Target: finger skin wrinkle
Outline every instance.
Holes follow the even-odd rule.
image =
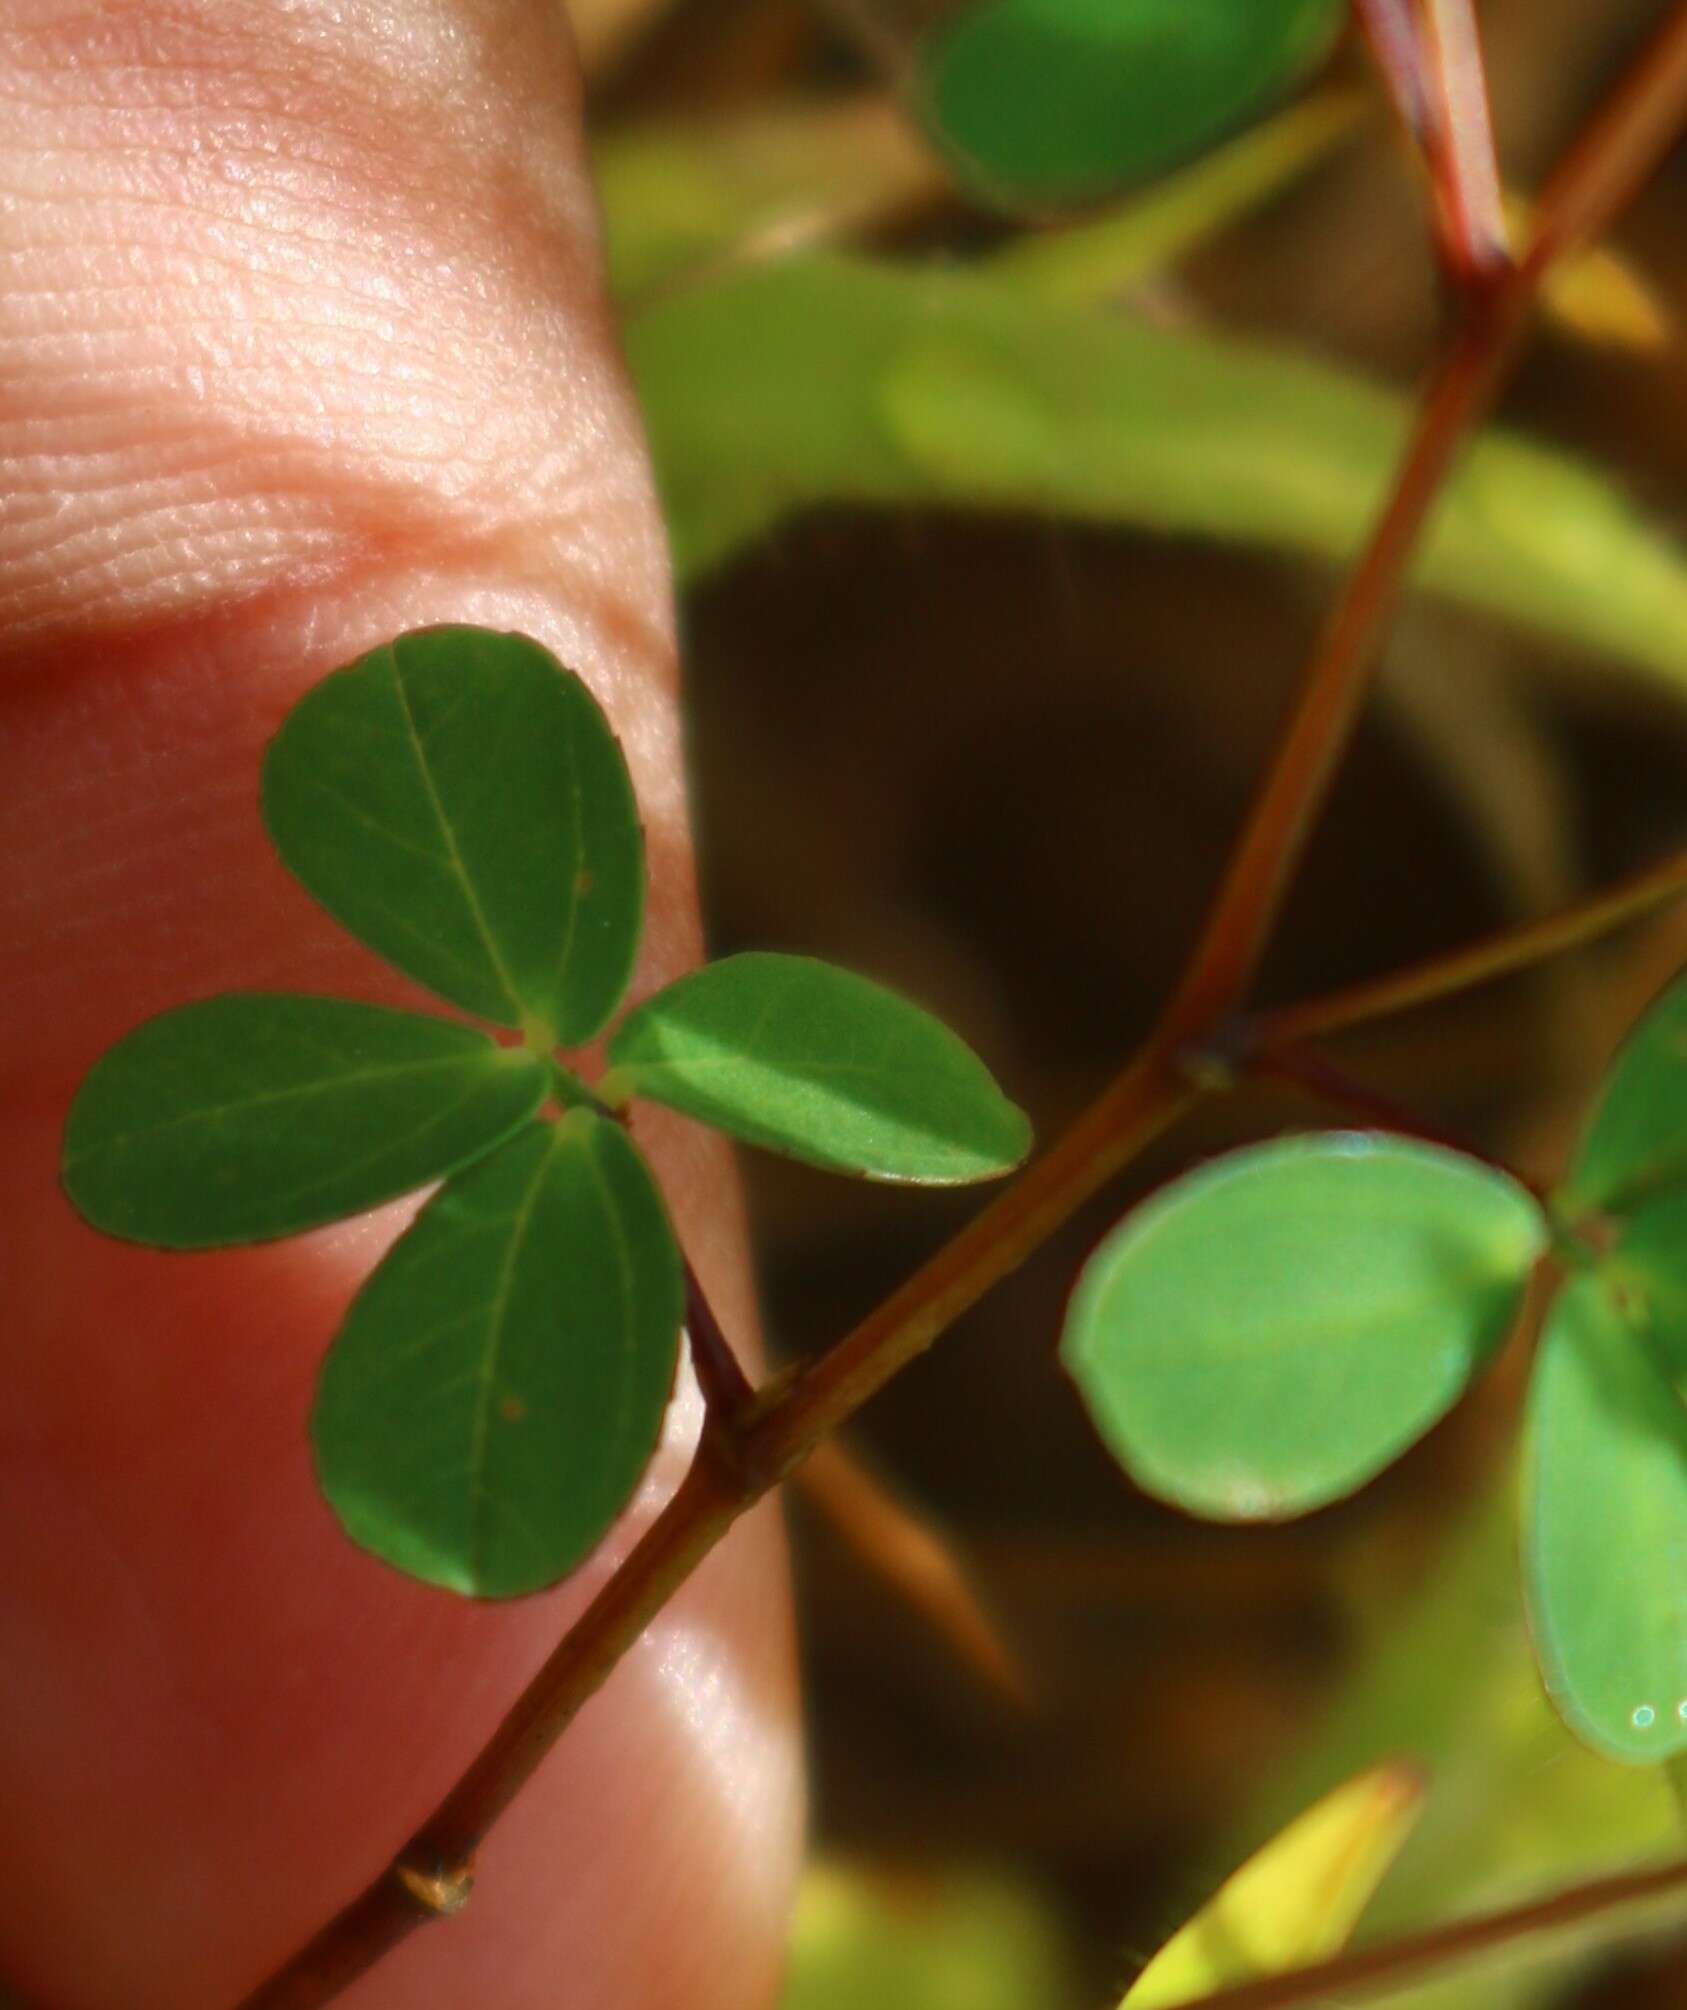
[[[222,0],[176,7],[13,5],[0,13],[0,595],[5,656],[28,662],[65,634],[142,632],[264,594],[320,594],[332,578],[411,568],[569,585],[588,599],[633,556],[661,601],[662,545],[636,471],[638,430],[616,364],[588,242],[593,209],[575,146],[561,11],[419,0],[335,8]]]
[[[286,989],[442,1010],[339,928],[279,863],[256,812],[263,749],[312,680],[421,622],[463,621],[532,634],[587,680],[625,749],[646,829],[650,907],[631,999],[670,981],[699,955],[664,544],[602,286],[561,0],[0,0],[0,859],[0,1299],[0,1664],[13,1680],[0,1725],[0,1804],[13,1842],[0,1883],[0,1987],[60,2010],[226,2010],[376,1875],[457,1778],[674,1484],[697,1418],[687,1383],[637,1501],[580,1574],[551,1593],[485,1608],[404,1578],[348,1542],[315,1487],[308,1426],[320,1364],[353,1294],[407,1218],[405,1207],[264,1248],[182,1258],[100,1237],[74,1214],[58,1183],[66,1110],[94,1059],[147,1016],[227,989]],[[768,2010],[803,1822],[792,1643],[776,1505],[735,1527],[610,1680],[487,1840],[469,1912],[408,1945],[345,1994],[346,2010]],[[730,1332],[754,1356],[756,1318],[724,1142],[677,1118],[641,1111],[636,1125],[684,1245]]]

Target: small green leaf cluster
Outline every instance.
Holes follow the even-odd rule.
[[[978,0],[941,29],[922,50],[916,91],[936,137],[976,181],[1010,198],[1044,204],[1078,202],[1155,175],[1196,154],[1289,88],[1329,50],[1346,12],[1341,0]]]
[[[686,1268],[657,1183],[621,1118],[631,1098],[657,1100],[750,1143],[869,1179],[949,1184],[1000,1175],[1029,1150],[1029,1125],[966,1046],[917,1007],[859,977],[798,956],[741,954],[682,977],[625,1017],[608,1038],[609,1070],[594,1091],[556,1056],[603,1033],[629,987],[643,929],[644,838],[623,752],[585,684],[530,639],[460,626],[414,631],[326,677],[298,703],[269,745],[262,778],[262,815],[283,863],[352,934],[409,977],[490,1027],[320,996],[244,992],[199,1001],[142,1024],[95,1063],[66,1122],[62,1175],[71,1202],[106,1233],[177,1251],[251,1243],[313,1229],[443,1181],[356,1296],[324,1363],[311,1428],[322,1491],[355,1541],[414,1576],[468,1595],[510,1597],[554,1583],[591,1552],[630,1497],[654,1450],[673,1386],[686,1303]]]
[[[1628,1763],[1657,1763],[1687,1748],[1687,1593],[1676,1572],[1687,1537],[1687,979],[1655,1005],[1610,1070],[1566,1181],[1544,1205],[1507,1173],[1454,1151],[1383,1133],[1340,1133],[1288,1138],[1227,1155],[1174,1182],[1125,1219],[1089,1261],[1070,1304],[1061,1351],[1100,1434],[1121,1465],[1145,1489],[1195,1514],[1230,1520],[1285,1518],[1312,1510],[1362,1486],[1449,1411],[1515,1322],[1538,1258],[1550,1251],[1561,1260],[1529,1391],[1522,1500],[1525,1599],[1542,1675],[1566,1722],[1595,1749]]]

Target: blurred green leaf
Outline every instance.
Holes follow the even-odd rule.
[[[474,1028],[421,1015],[322,997],[231,993],[184,1007],[142,1024],[101,1057],[78,1090],[66,1127],[62,1178],[70,1198],[88,1220],[113,1236],[173,1248],[204,1248],[281,1237],[367,1210],[446,1175],[489,1151],[535,1113],[547,1088],[544,1065],[519,1049],[502,1049]]]
[[[1525,1584],[1534,1640],[1549,1693],[1572,1728],[1598,1751],[1631,1764],[1660,1762],[1687,1748],[1687,1596],[1678,1567],[1687,1550],[1687,1411],[1624,1306],[1612,1279],[1591,1271],[1574,1277],[1560,1292],[1549,1316],[1530,1388],[1525,1475]]]
[[[605,217],[606,253],[612,287],[623,309],[663,286],[727,260],[763,257],[869,225],[943,193],[952,185],[941,161],[883,96],[876,93],[825,104],[791,103],[691,124],[665,120],[610,133],[593,146],[593,164]]]
[[[681,573],[693,580],[798,511],[827,503],[1015,511],[1346,558],[1375,516],[1404,439],[1409,409],[1401,398],[1320,360],[1198,330],[1158,330],[1121,316],[1027,298],[987,274],[814,255],[744,272],[669,300],[634,320],[627,335]],[[1639,516],[1612,481],[1568,457],[1493,431],[1468,451],[1437,512],[1415,576],[1425,586],[1642,670],[1679,697],[1687,683],[1687,569],[1676,546]]]
[[[673,1383],[684,1300],[680,1263],[662,1201],[641,1156],[619,1126],[577,1108],[555,1124],[531,1126],[439,1193],[395,1245],[356,1298],[326,1361],[312,1423],[320,1484],[351,1538],[412,1576],[481,1598],[519,1595],[552,1584],[587,1557],[628,1501],[654,1450]]]
[[[1623,1212],[1668,1185],[1687,1180],[1687,979],[1676,981],[1650,1009],[1619,1052],[1606,1077],[1565,1186],[1566,1205]]]
[[[1276,1519],[1308,1511],[1354,1490],[1398,1455],[1454,1403],[1506,1332],[1545,1234],[1535,1202],[1510,1179],[1460,1155],[1388,1135],[1330,1134],[1289,1139],[1231,1154],[1175,1182],[1126,1218],[1086,1265],[1070,1305],[1060,1351],[1106,1444],[1140,1486],[1189,1510],[1220,1519]]]
[[[1026,1887],[987,1873],[946,1870],[902,1877],[823,1860],[807,1868],[800,1886],[790,1941],[788,1975],[779,2010],[1051,2010],[1074,1999],[1068,1961],[1052,1912]]]
[[[934,132],[974,178],[1011,198],[1047,203],[1080,201],[1130,181],[1149,178],[1197,152],[1295,83],[1329,48],[1344,18],[1343,0],[978,0],[928,41],[920,61],[914,92]]]
[[[296,705],[270,745],[263,772],[264,819],[286,865],[344,926],[400,969],[457,1005],[502,1025],[532,1030],[544,1044],[579,1044],[599,1031],[627,987],[641,928],[644,890],[642,833],[626,765],[597,703],[581,681],[527,637],[458,626],[412,631],[325,678]]]
[[[1342,1949],[1415,1824],[1423,1801],[1423,1782],[1414,1768],[1397,1763],[1378,1766],[1339,1787],[1289,1825],[1228,1879],[1212,1900],[1154,1957],[1124,1998],[1119,2010],[1170,2010],[1223,1987],[1327,1959]]]
[[[642,1096],[660,1102],[749,1142],[833,1170],[889,1181],[952,1185],[997,1176],[1023,1159],[1031,1143],[1030,1125],[963,1042],[925,1011],[863,977],[809,958],[750,952],[720,960],[681,978],[629,1015],[611,1038],[605,1094]]]
[[[636,314],[661,289],[718,278],[725,267],[835,244],[941,199],[953,187],[943,162],[884,98],[876,93],[820,103],[791,102],[696,122],[661,121],[607,133],[594,144],[593,161],[603,207],[611,285],[623,310]],[[1299,178],[1363,125],[1369,102],[1360,92],[1331,90],[1296,103],[1186,168],[1079,222],[1020,233],[986,259],[984,269],[1026,294],[1072,302],[1113,298],[1184,256]]]
[[[1543,1694],[1521,1609],[1517,1551],[1517,1479],[1507,1458],[1473,1501],[1451,1494],[1449,1522],[1424,1554],[1413,1543],[1407,1571],[1384,1561],[1374,1540],[1350,1556],[1347,1623],[1357,1651],[1353,1670],[1324,1710],[1319,1694],[1306,1699],[1314,1727],[1305,1749],[1266,1777],[1229,1857],[1274,1833],[1314,1796],[1389,1752],[1409,1751],[1434,1780],[1421,1820],[1367,1915],[1368,1935],[1420,1932],[1425,1922],[1512,1905],[1590,1876],[1680,1852],[1679,1818],[1663,1770],[1614,1766],[1571,1736]],[[1502,1964],[1491,1962],[1388,1996],[1402,2010],[1522,2010],[1526,2005],[1560,2004],[1592,1952],[1633,1925],[1625,1916],[1585,1935],[1518,1946]]]
[[[1171,176],[1096,214],[1063,227],[1019,232],[977,268],[1024,295],[1076,305],[1117,300],[1133,286],[1177,263],[1228,225],[1263,205],[1360,129],[1369,105],[1358,92],[1330,90],[1306,98]]]

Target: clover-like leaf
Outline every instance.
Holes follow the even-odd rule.
[[[1119,2010],[1171,2010],[1233,1985],[1332,1957],[1347,1942],[1380,1883],[1408,1839],[1422,1809],[1425,1782],[1413,1768],[1396,1763],[1378,1766],[1336,1788],[1286,1827],[1227,1879],[1215,1895],[1154,1957],[1125,1996]]]
[[[1625,1317],[1642,1336],[1660,1370],[1677,1389],[1687,1393],[1687,1188],[1676,1188],[1659,1194],[1624,1222],[1616,1247],[1600,1266]]]
[[[1161,171],[1205,147],[1291,85],[1331,44],[1344,12],[1339,0],[979,0],[931,39],[923,55],[916,89],[937,137],[983,182],[1005,194],[1039,202],[1077,201]]]
[[[746,1141],[829,1169],[889,1181],[953,1185],[997,1176],[1019,1162],[1030,1148],[1030,1127],[1023,1113],[1005,1098],[982,1063],[960,1039],[919,1007],[865,978],[809,958],[748,952],[717,961],[681,978],[629,1015],[611,1038],[606,1092],[659,1101]]]
[[[178,1249],[207,1248],[285,1236],[369,1209],[448,1174],[492,1149],[538,1110],[549,1081],[542,1062],[520,1049],[502,1048],[476,1029],[436,1018],[325,997],[237,992],[194,1003],[143,1023],[99,1059],[72,1104],[65,1132],[62,1179],[71,1201],[94,1226],[125,1239]]]
[[[1508,1329],[1546,1232],[1535,1201],[1509,1177],[1451,1151],[1385,1135],[1335,1133],[1288,1139],[1228,1155],[1174,1183],[1125,1219],[1087,1264],[1070,1304],[1061,1352],[1105,1443],[1140,1486],[1192,1512],[1220,1519],[1279,1519],[1308,1511],[1356,1489],[1425,1432],[1457,1399]]]
[[[684,1300],[680,1260],[661,1198],[643,1159],[620,1126],[577,1108],[554,1124],[531,1126],[441,1190],[363,1286],[326,1360],[311,1426],[321,1487],[349,1535],[411,1576],[482,1598],[521,1595],[555,1582],[586,1557],[625,1506],[654,1450],[673,1383]]]
[[[1687,1411],[1644,1331],[1644,1301],[1630,1298],[1618,1270],[1577,1275],[1560,1292],[1549,1316],[1530,1387],[1524,1488],[1525,1590],[1535,1648],[1548,1691],[1571,1728],[1596,1750],[1629,1764],[1659,1762],[1687,1749],[1687,1592],[1678,1563],[1687,1552]]]
[[[263,812],[283,861],[317,899],[360,939],[438,995],[497,1024],[538,1030],[547,1044],[581,1044],[601,1029],[626,989],[643,923],[643,837],[625,761],[600,709],[582,682],[528,638],[466,627],[439,627],[404,635],[322,680],[296,706],[272,741],[263,772]]]
[[[1619,1052],[1608,1074],[1574,1159],[1564,1193],[1569,1207],[1625,1212],[1671,1185],[1687,1183],[1687,980],[1673,983],[1642,1019]]]

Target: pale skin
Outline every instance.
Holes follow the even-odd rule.
[[[73,1086],[100,1051],[143,1016],[226,987],[299,988],[424,1004],[317,911],[269,853],[254,810],[259,753],[285,708],[315,676],[409,625],[465,619],[533,633],[583,673],[624,736],[650,831],[652,912],[639,990],[693,961],[699,945],[680,770],[670,587],[643,449],[603,297],[572,50],[555,0],[0,0],[0,1419],[0,1978],[52,2010],[222,2010],[366,1883],[457,1775],[681,1467],[698,1416],[687,1379],[646,1492],[600,1558],[554,1595],[480,1608],[406,1581],[349,1545],[315,1494],[304,1427],[317,1363],[347,1299],[404,1214],[252,1252],[176,1258],[108,1243],[75,1220],[56,1186],[58,1135]],[[789,1622],[777,1525],[764,1511],[735,1530],[596,1699],[486,1846],[470,1911],[415,1938],[342,1999],[356,2010],[761,2010],[775,1994],[801,1819]],[[643,1126],[689,1251],[734,1336],[752,1330],[738,1217],[717,1149],[678,1123]]]

